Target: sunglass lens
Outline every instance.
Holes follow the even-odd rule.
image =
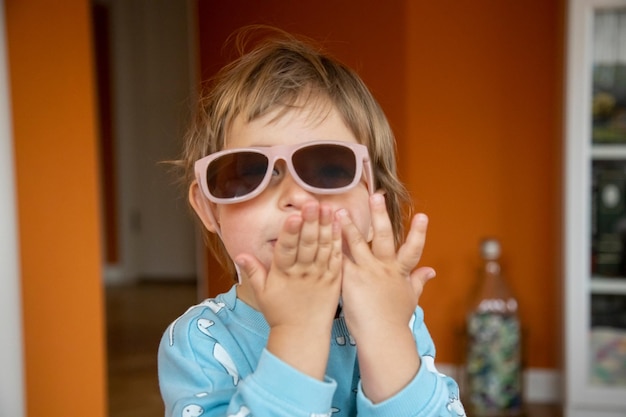
[[[294,153],[292,160],[294,168],[301,180],[313,187],[321,189],[335,189],[344,187],[350,185],[355,178],[357,167],[356,157],[354,153],[350,148],[341,145],[323,144],[305,147],[299,150]]]
[[[221,198],[234,198],[244,196],[254,191],[261,183],[267,172],[268,164],[268,159],[262,154],[251,152],[235,152],[237,153],[228,154],[221,156],[210,163],[207,169],[207,182],[209,190],[214,197]]]

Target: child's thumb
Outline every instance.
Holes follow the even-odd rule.
[[[264,286],[266,273],[264,268],[260,262],[254,257],[243,254],[238,256],[234,260],[240,271],[247,278],[255,292],[263,289]]]
[[[417,269],[411,274],[410,278],[414,293],[419,298],[427,281],[428,281],[436,276],[436,273],[434,269],[430,267],[422,267]]]

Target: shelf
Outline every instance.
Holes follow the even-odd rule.
[[[592,293],[597,294],[617,294],[626,295],[626,277],[622,278],[620,277],[608,278],[592,277],[591,282],[591,289]]]
[[[615,160],[626,159],[626,144],[593,144],[591,154],[593,159],[600,160]]]
[[[565,216],[564,238],[565,252],[565,272],[564,301],[565,305],[564,374],[564,417],[626,417],[626,386],[616,381],[622,376],[619,366],[626,360],[620,344],[614,346],[612,338],[596,337],[590,338],[591,325],[601,327],[608,323],[624,324],[623,307],[626,303],[626,275],[614,277],[593,274],[591,254],[592,240],[605,230],[612,231],[611,223],[626,215],[624,204],[626,181],[626,143],[616,143],[624,138],[623,123],[626,112],[626,92],[623,88],[626,70],[621,57],[626,55],[619,46],[626,44],[626,0],[567,0],[567,70],[566,99]],[[610,385],[596,384],[591,375],[599,376]],[[594,115],[604,119],[594,125]],[[593,143],[592,136],[602,141]],[[604,188],[612,183],[616,188]],[[600,208],[604,210],[601,216],[597,213]],[[603,223],[598,222],[598,217],[603,217]],[[611,366],[616,363],[619,370]]]

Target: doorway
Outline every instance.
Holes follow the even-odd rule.
[[[163,415],[156,374],[156,354],[160,337],[167,325],[198,299],[198,245],[184,190],[179,187],[169,161],[175,160],[180,152],[184,130],[189,118],[189,103],[195,84],[191,1],[173,2],[165,0],[93,0],[92,7],[98,90],[101,148],[101,173],[104,287],[106,291],[109,411],[110,417]]]

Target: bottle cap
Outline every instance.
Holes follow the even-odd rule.
[[[486,260],[495,260],[499,259],[501,253],[501,249],[500,244],[498,240],[493,238],[484,239],[481,243],[481,256]]]

